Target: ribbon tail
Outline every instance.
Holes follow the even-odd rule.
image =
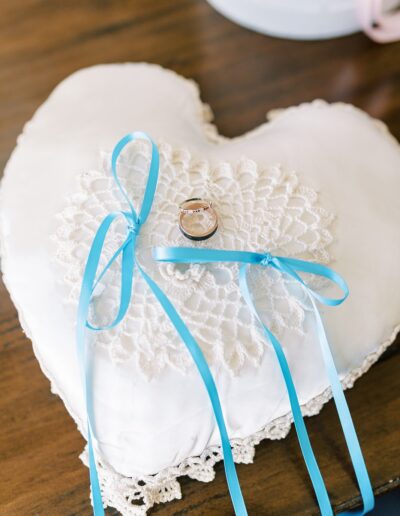
[[[98,474],[94,452],[92,440],[92,432],[88,423],[88,445],[89,467],[89,472],[91,488],[93,508],[94,516],[104,516],[105,514],[102,500],[100,484]]]
[[[321,317],[312,295],[308,293],[314,309],[317,323],[317,329],[323,357],[331,386],[334,400],[347,446],[352,462],[363,503],[363,509],[344,513],[343,516],[361,516],[371,511],[374,507],[374,495],[367,469],[350,412],[335,365]]]
[[[81,368],[82,382],[84,398],[86,406],[87,418],[87,437],[88,445],[89,467],[89,472],[91,489],[94,515],[97,516],[104,516],[104,511],[100,485],[96,463],[93,442],[93,432],[91,423],[93,420],[93,409],[91,391],[90,387],[91,385],[92,372],[91,363],[87,358],[88,352],[85,345],[85,340],[86,326],[77,326],[77,337],[78,353],[85,357],[82,362],[80,359]]]
[[[262,321],[255,306],[251,296],[247,280],[248,265],[245,264],[240,266],[239,277],[239,282],[241,291],[245,301],[266,335],[274,350],[279,363],[288,394],[299,443],[314,490],[318,503],[322,516],[334,516],[326,487],[313,451],[305,424],[297,394],[288,363],[281,345],[277,339]]]
[[[234,508],[236,516],[247,516],[247,512],[236,471],[229,439],[224,419],[221,405],[217,389],[212,375],[201,349],[183,321],[168,298],[152,278],[149,277],[136,261],[138,269],[178,333],[191,355],[193,359],[206,388],[214,413],[220,434],[223,452],[224,464],[229,491]]]
[[[111,225],[120,214],[116,212],[109,215],[104,219],[95,235],[85,268],[83,276],[78,308],[76,337],[77,353],[81,370],[81,376],[87,415],[87,433],[89,460],[89,469],[94,511],[95,516],[103,516],[104,512],[93,443],[94,437],[94,413],[92,395],[92,363],[86,339],[86,329],[101,329],[92,327],[88,322],[89,309],[94,288],[97,283],[96,278],[104,243]],[[130,292],[132,281],[132,275],[134,263],[134,241],[130,235],[122,248],[122,271],[121,300],[119,312],[113,325],[117,324],[126,311],[129,304]],[[102,277],[112,263],[110,261],[99,277]],[[120,253],[120,249],[114,255],[114,260]]]
[[[274,268],[298,281],[304,288],[311,302],[316,319],[318,336],[324,361],[331,387],[340,422],[360,490],[363,503],[363,510],[343,513],[343,516],[353,515],[362,516],[374,508],[374,497],[372,488],[365,463],[354,426],[334,362],[322,320],[318,309],[315,300],[329,306],[335,306],[341,304],[348,296],[349,290],[345,280],[337,273],[324,265],[312,263],[297,259],[281,257],[274,257],[271,264]],[[296,272],[296,271],[310,273],[329,280],[343,290],[343,296],[336,299],[323,296],[309,287]]]
[[[85,325],[81,327],[77,326],[77,341],[78,347],[82,349],[82,353],[85,358],[83,362],[80,361],[81,367],[82,382],[84,398],[86,406],[87,419],[86,423],[88,448],[89,468],[89,473],[93,510],[94,516],[104,516],[104,512],[100,484],[96,462],[93,442],[94,434],[92,427],[92,421],[94,421],[93,407],[91,391],[92,379],[92,365],[87,356],[89,353],[85,344],[85,336],[86,330]]]

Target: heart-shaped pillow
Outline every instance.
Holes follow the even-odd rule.
[[[393,340],[398,330],[400,294],[393,286],[398,281],[400,208],[396,199],[400,183],[400,147],[383,125],[349,105],[329,105],[320,101],[273,113],[271,121],[234,140],[221,137],[210,123],[210,110],[201,103],[195,84],[157,66],[142,63],[98,66],[77,72],[62,83],[28,123],[7,166],[1,190],[0,228],[4,279],[19,312],[22,326],[31,338],[38,361],[84,434],[85,411],[74,340],[77,298],[87,252],[98,223],[106,213],[123,205],[110,179],[108,160],[113,144],[124,134],[138,129],[148,132],[160,147],[160,179],[153,210],[140,236],[139,259],[170,297],[204,351],[216,379],[237,462],[252,462],[255,445],[265,438],[281,438],[288,432],[292,418],[278,364],[239,294],[236,265],[161,265],[150,260],[150,249],[156,245],[193,245],[178,231],[178,203],[194,195],[212,200],[221,220],[217,233],[201,246],[271,252],[330,264],[347,279],[352,294],[343,306],[324,310],[323,317],[344,387],[351,387]],[[190,357],[140,278],[136,278],[132,304],[122,325],[96,336],[96,371],[93,389],[104,501],[126,514],[142,514],[155,503],[181,496],[176,478],[184,474],[200,480],[212,480],[214,463],[221,458],[218,435],[206,393]],[[278,334],[285,350],[305,414],[316,414],[331,396],[308,304],[293,284],[268,270],[253,270],[250,278],[255,298],[271,328]],[[149,148],[139,141],[121,158],[120,167],[127,188],[139,200],[143,187],[143,173],[149,162]],[[118,292],[118,271],[110,271],[103,295],[96,296],[95,310],[101,324],[115,308]],[[116,227],[105,254],[119,238],[120,230]],[[133,506],[131,501],[140,499],[143,505]]]

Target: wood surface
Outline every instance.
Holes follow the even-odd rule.
[[[227,136],[239,135],[263,122],[267,111],[319,98],[352,103],[385,122],[396,137],[400,139],[400,43],[380,47],[361,34],[324,42],[294,42],[269,38],[241,28],[221,17],[204,0],[45,0],[0,0],[0,166],[2,170],[23,126],[60,80],[79,68],[99,63],[134,61],[156,62],[198,82],[205,102],[211,104],[220,133]],[[33,355],[30,343],[21,331],[16,312],[5,288],[0,281],[0,515],[89,515],[91,511],[88,496],[88,472],[78,458],[84,442],[59,398],[50,393],[49,385]],[[395,344],[347,395],[376,493],[384,492],[399,486],[400,427],[399,376],[400,358]],[[270,515],[319,514],[293,429],[286,440],[262,443],[257,449],[255,463],[250,466],[240,465],[238,469],[250,515]],[[318,417],[306,421],[336,510],[357,506],[359,498],[333,406],[330,402]],[[204,484],[187,479],[182,480],[183,499],[153,508],[152,515],[232,515],[222,467],[219,463],[215,482]]]

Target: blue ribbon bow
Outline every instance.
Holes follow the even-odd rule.
[[[136,257],[136,246],[141,227],[146,221],[151,210],[157,184],[159,167],[159,156],[157,147],[148,135],[142,132],[134,132],[121,139],[114,148],[111,159],[112,175],[117,186],[129,206],[129,211],[118,211],[108,214],[99,226],[92,243],[84,271],[78,307],[76,336],[78,360],[80,365],[87,415],[87,430],[90,478],[94,512],[95,516],[104,516],[104,511],[93,443],[94,435],[94,410],[92,396],[92,375],[93,361],[86,337],[86,330],[99,331],[110,329],[118,325],[123,319],[129,307],[131,299],[134,270],[135,266],[159,302],[191,355],[195,363],[207,390],[221,437],[226,477],[235,513],[241,516],[248,516],[238,480],[229,439],[215,382],[201,349],[167,297],[154,281],[142,269]],[[151,143],[152,153],[148,177],[140,212],[137,214],[126,191],[120,182],[117,172],[117,160],[125,146],[136,139],[144,139]],[[121,284],[119,309],[113,321],[108,325],[100,327],[94,326],[88,322],[89,309],[94,290],[114,262],[121,256]],[[122,218],[126,223],[126,236],[124,241],[99,275],[98,271],[104,245],[108,232],[116,220]]]
[[[153,251],[154,258],[160,262],[190,263],[234,262],[240,264],[239,275],[239,283],[242,296],[261,326],[266,337],[273,347],[282,372],[288,394],[300,447],[310,476],[322,515],[327,516],[333,515],[328,493],[318,466],[308,435],[288,363],[281,345],[277,339],[263,322],[251,296],[247,276],[250,264],[273,268],[283,274],[292,278],[303,287],[311,302],[316,320],[317,332],[335,403],[362,497],[363,509],[341,514],[362,516],[374,508],[374,496],[367,470],[347,403],[342,388],[330,349],[320,314],[315,301],[330,306],[339,305],[348,297],[349,291],[345,280],[333,270],[323,265],[302,260],[252,252],[222,250],[199,248],[156,247]],[[338,298],[328,298],[311,289],[298,272],[309,273],[329,280],[343,291],[343,296]]]

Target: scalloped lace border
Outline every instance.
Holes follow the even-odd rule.
[[[104,504],[119,510],[123,516],[145,516],[148,510],[158,503],[163,503],[177,499],[181,499],[182,493],[178,478],[184,476],[203,482],[211,482],[215,477],[214,465],[223,459],[221,446],[213,446],[205,449],[200,456],[187,458],[177,466],[167,468],[154,475],[149,475],[137,477],[127,477],[120,474],[104,462],[98,462],[98,469]],[[247,464],[252,463],[255,455],[255,448],[262,440],[267,439],[275,440],[285,438],[289,432],[293,420],[292,413],[283,416],[271,422],[261,430],[243,439],[232,439],[231,443],[235,462]],[[365,358],[361,366],[350,371],[341,381],[344,389],[352,388],[356,380],[369,370],[387,348],[392,344],[400,330],[399,324],[387,340]],[[332,397],[331,389],[329,388],[302,406],[302,413],[306,416],[312,416],[318,414],[322,408]],[[87,446],[79,458],[88,466]]]

